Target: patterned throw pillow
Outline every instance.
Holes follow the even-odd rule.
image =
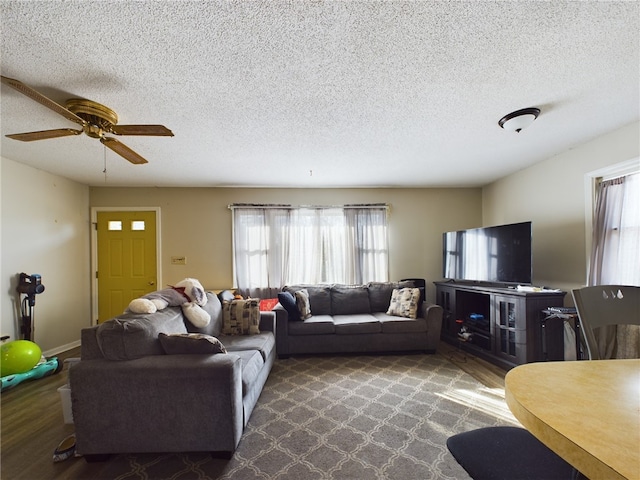
[[[178,354],[208,354],[227,353],[225,346],[216,338],[209,335],[198,333],[187,333],[171,334],[159,333],[159,339],[165,353],[169,355]]]
[[[418,303],[420,296],[420,290],[417,288],[404,288],[400,289],[393,289],[392,296],[387,314],[390,315],[405,317],[414,319],[417,318]]]
[[[304,320],[312,316],[311,311],[309,297],[307,290],[303,289],[295,292],[296,303],[299,311],[301,320]]]
[[[259,303],[259,299],[255,298],[250,298],[243,300],[224,301],[223,306],[223,322],[222,333],[226,335],[251,335],[260,333],[259,326],[260,318]]]

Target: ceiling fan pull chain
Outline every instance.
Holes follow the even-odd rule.
[[[104,179],[105,185],[107,182],[107,156],[106,147],[107,146],[103,145],[103,160],[104,167],[103,169]]]

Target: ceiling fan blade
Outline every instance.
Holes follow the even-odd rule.
[[[12,139],[13,139],[27,142],[61,137],[81,134],[84,130],[76,130],[68,128],[63,129],[58,129],[39,131],[16,134],[11,134],[5,136]]]
[[[17,80],[2,76],[1,77],[1,82],[13,88],[19,92],[46,107],[71,121],[83,126],[84,126],[85,122],[84,120],[64,107],[51,100],[25,84]]]
[[[130,162],[134,164],[144,164],[149,162],[134,151],[122,143],[118,140],[114,138],[107,137],[103,137],[99,139],[104,145]]]
[[[110,133],[118,135],[129,135],[152,136],[174,136],[171,130],[162,125],[113,125],[110,129]]]

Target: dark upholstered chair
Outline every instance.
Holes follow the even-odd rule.
[[[447,447],[456,460],[474,480],[553,480],[560,479],[567,480],[583,478],[574,468],[542,443],[524,428],[505,426],[501,427],[486,427],[455,435],[447,439]]]
[[[600,351],[594,331],[599,328],[614,325],[640,325],[640,287],[636,286],[608,285],[600,285],[575,289],[572,292],[585,342],[589,360],[595,360],[604,359],[603,352]]]

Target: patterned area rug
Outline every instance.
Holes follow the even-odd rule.
[[[300,357],[277,361],[254,411],[237,450],[231,460],[212,459],[207,453],[118,455],[106,465],[99,477],[119,480],[154,479],[306,480],[343,479],[469,479],[468,475],[449,454],[444,442],[453,434],[485,426],[517,424],[505,404],[503,391],[488,389],[440,355],[429,355]]]

